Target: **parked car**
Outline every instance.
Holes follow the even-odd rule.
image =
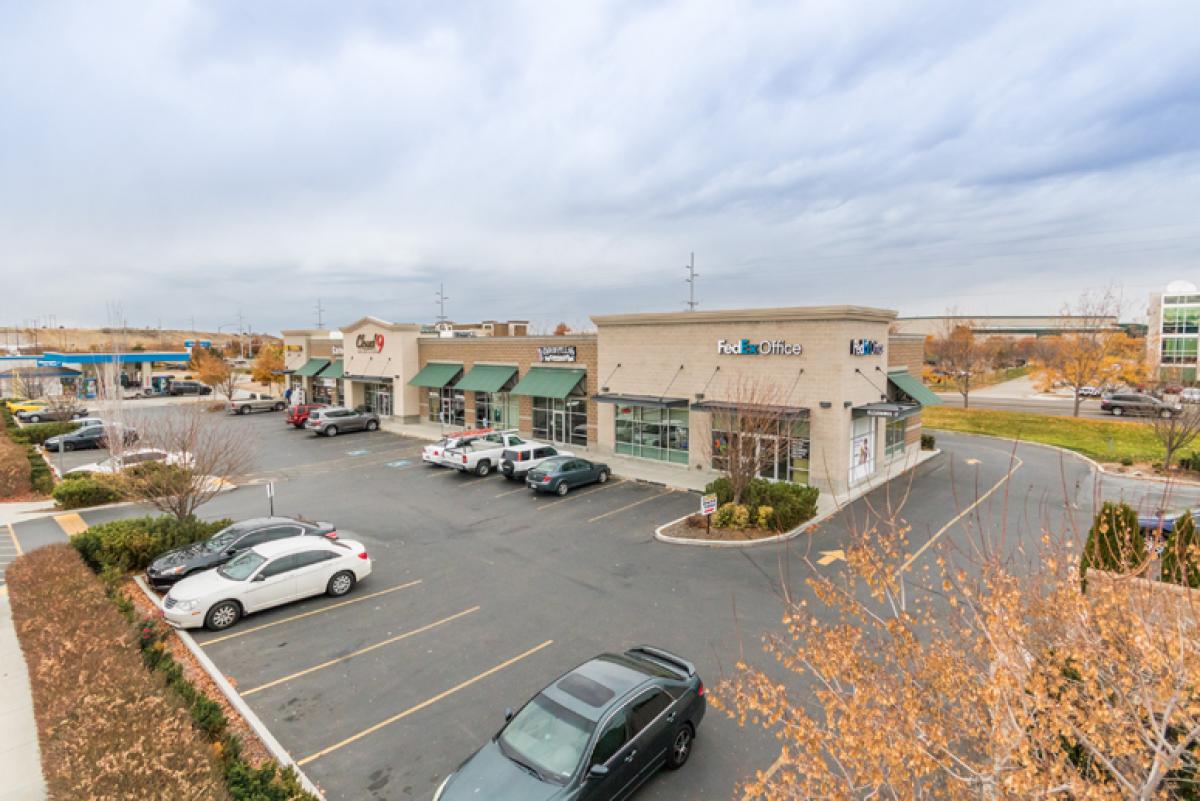
[[[8,410],[15,415],[25,411],[32,411],[46,408],[48,404],[45,400],[9,400],[5,402]]]
[[[705,688],[692,663],[660,649],[644,646],[621,653],[602,654],[565,674],[535,696],[516,713],[506,709],[504,727],[439,785],[432,799],[440,801],[556,801],[615,801],[628,798],[661,767],[676,770],[688,761],[696,734],[706,710]]]
[[[572,452],[558,449],[554,446],[546,444],[526,442],[513,448],[504,450],[501,455],[500,470],[506,479],[524,478],[529,471],[539,466],[547,459],[557,456],[575,456]]]
[[[285,417],[285,422],[293,426],[298,429],[302,429],[309,418],[310,414],[315,410],[328,408],[328,404],[320,403],[314,403],[312,404],[300,404],[289,407],[288,411]]]
[[[104,425],[104,419],[97,417],[84,416],[86,417],[77,418],[73,421],[76,425],[79,428],[96,425]]]
[[[1101,388],[1093,386],[1084,386],[1079,388],[1078,392],[1078,396],[1082,398],[1099,397],[1103,394]]]
[[[561,496],[567,494],[572,488],[594,483],[606,483],[612,473],[606,464],[593,462],[576,456],[559,456],[547,459],[538,467],[528,473],[526,479],[526,485],[536,492],[554,492]]]
[[[147,582],[157,589],[168,588],[186,576],[222,565],[246,549],[270,542],[301,536],[315,536],[333,540],[339,538],[333,523],[304,521],[286,517],[268,517],[251,519],[235,523],[221,530],[206,540],[169,551],[156,558],[146,569]]]
[[[117,474],[134,465],[155,462],[163,463],[169,465],[190,466],[194,461],[193,457],[187,455],[149,448],[151,449],[139,449],[112,456],[99,462],[81,465],[65,472],[66,476],[94,473]]]
[[[212,388],[197,381],[181,380],[179,381],[171,381],[166,393],[172,396],[177,396],[193,394],[196,395],[208,395],[212,393]]]
[[[37,409],[20,411],[16,413],[17,419],[23,422],[34,424],[54,421],[58,422],[76,419],[87,416],[88,410],[83,407],[57,407],[45,406]]]
[[[515,433],[494,431],[467,443],[447,450],[443,454],[442,464],[455,468],[463,472],[473,472],[479,476],[485,476],[498,467],[504,450],[523,444],[525,440]]]
[[[1189,388],[1184,388],[1180,394],[1180,401],[1186,403],[1200,403],[1200,388],[1194,387],[1187,387]]]
[[[109,434],[106,426],[101,424],[82,427],[68,433],[48,438],[43,445],[46,449],[52,451],[68,451],[107,447]],[[138,439],[138,434],[136,430],[128,427],[123,427],[124,445],[134,444]]]
[[[243,551],[218,568],[201,572],[181,580],[171,588],[163,601],[163,615],[169,624],[182,628],[197,628],[201,626],[217,631],[229,628],[245,615],[293,601],[324,594],[337,598],[348,594],[358,582],[370,575],[372,564],[364,546],[353,540],[329,540],[317,537],[300,536],[260,544]]]
[[[1151,416],[1167,418],[1182,412],[1182,405],[1175,403],[1168,403],[1146,394],[1130,393],[1118,393],[1101,398],[1100,409],[1116,416],[1128,415]]]
[[[380,423],[378,414],[362,409],[351,409],[344,407],[331,407],[312,411],[305,423],[305,429],[317,434],[331,437],[343,432],[360,430],[373,431],[378,430]]]
[[[260,395],[252,393],[248,397],[231,400],[227,407],[227,414],[247,415],[252,412],[267,411],[283,411],[287,405],[285,399],[264,395]]]
[[[435,466],[444,466],[443,459],[446,450],[456,448],[469,443],[485,435],[493,432],[492,428],[482,428],[473,430],[456,432],[445,436],[440,440],[432,444],[424,446],[422,453],[422,461]]]

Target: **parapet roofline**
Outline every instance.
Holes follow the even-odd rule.
[[[343,334],[352,332],[367,325],[372,325],[393,331],[420,331],[422,327],[418,324],[412,323],[394,323],[387,321],[368,315],[350,324],[338,328]]]
[[[898,313],[893,310],[851,305],[791,307],[644,313],[594,316],[590,318],[599,328],[608,325],[674,325],[704,323],[727,323],[821,321],[844,321],[890,323],[896,319]]]

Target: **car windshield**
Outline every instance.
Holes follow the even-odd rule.
[[[207,541],[204,546],[205,550],[211,553],[222,551],[231,544],[240,532],[231,527],[219,532]]]
[[[500,748],[509,759],[533,769],[543,776],[559,784],[565,784],[574,773],[582,758],[594,728],[594,724],[543,695],[538,695],[513,718],[497,738]]]
[[[253,550],[247,550],[234,558],[224,566],[218,568],[218,574],[228,579],[239,581],[245,580],[251,575],[267,560]]]

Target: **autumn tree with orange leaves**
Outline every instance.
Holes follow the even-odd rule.
[[[740,798],[750,801],[858,801],[869,799],[936,801],[1027,801],[1031,799],[1196,799],[1200,790],[1200,661],[1199,598],[1182,589],[1144,580],[1090,572],[1085,595],[1078,575],[1080,543],[1045,536],[1036,554],[1018,555],[982,538],[967,549],[973,556],[931,558],[909,573],[910,531],[897,514],[858,531],[847,546],[844,570],[812,569],[805,600],[788,596],[783,615],[784,632],[765,639],[765,651],[779,664],[768,673],[744,658],[711,695],[713,704],[743,724],[772,730],[781,743],[777,761],[741,786]]]

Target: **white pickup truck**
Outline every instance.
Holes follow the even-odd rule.
[[[493,470],[499,468],[503,451],[527,443],[524,439],[512,432],[493,432],[462,446],[445,450],[441,464],[466,472],[473,472],[479,476],[486,476]]]

